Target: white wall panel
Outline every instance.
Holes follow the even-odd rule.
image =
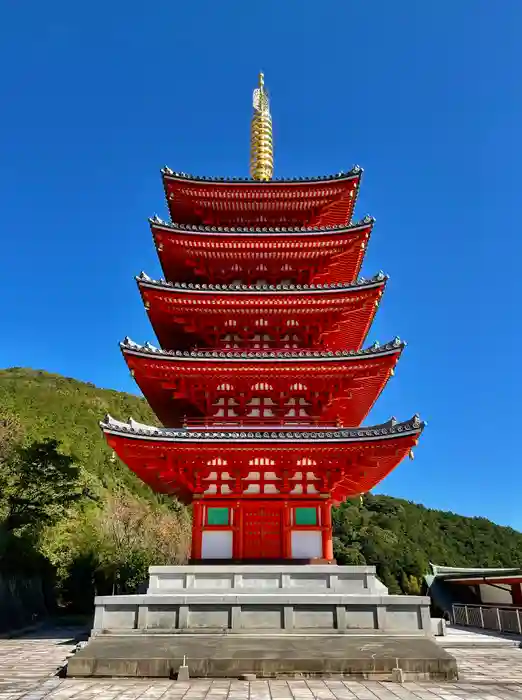
[[[320,531],[293,530],[291,534],[291,543],[292,551],[291,556],[296,559],[303,558],[322,558],[323,554],[322,549],[322,535]]]
[[[231,559],[233,550],[233,532],[230,530],[204,530],[202,534],[202,559]]]

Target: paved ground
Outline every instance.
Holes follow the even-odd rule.
[[[450,649],[459,661],[460,679],[458,683],[411,683],[399,684],[342,680],[322,680],[258,681],[252,682],[195,680],[188,683],[180,683],[172,681],[90,680],[59,679],[55,675],[73,649],[81,631],[73,629],[62,629],[57,631],[45,630],[28,635],[20,639],[0,640],[0,700],[117,700],[348,700],[353,698],[367,700],[522,700],[522,650],[511,646],[495,645]]]
[[[36,682],[54,675],[62,668],[67,657],[74,649],[78,640],[86,638],[84,630],[79,628],[64,628],[55,629],[44,629],[29,633],[20,639],[0,639],[0,698],[5,699],[7,693],[16,690],[20,691],[34,686]]]

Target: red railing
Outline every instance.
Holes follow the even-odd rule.
[[[296,417],[295,419],[289,418],[280,419],[273,417],[260,417],[228,418],[212,417],[190,418],[186,417],[183,422],[183,427],[194,428],[204,427],[209,429],[224,428],[229,429],[245,427],[252,427],[269,429],[278,427],[304,429],[320,427],[332,429],[336,429],[344,427],[342,423],[338,420],[335,421],[317,418],[318,419],[310,418],[305,419]]]

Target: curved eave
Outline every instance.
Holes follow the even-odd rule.
[[[189,236],[226,238],[247,237],[272,239],[278,237],[299,238],[330,237],[352,235],[371,231],[375,222],[372,217],[368,217],[362,221],[345,226],[335,227],[315,227],[305,228],[301,227],[291,228],[263,228],[255,227],[251,228],[203,226],[191,226],[165,222],[160,219],[150,218],[149,222],[152,233],[160,232],[179,237]]]
[[[360,179],[364,169],[356,165],[349,171],[324,176],[284,179],[275,178],[267,181],[261,181],[248,178],[226,178],[197,176],[181,172],[175,172],[167,167],[161,169],[162,180],[170,182],[178,182],[199,187],[210,186],[217,186],[225,188],[231,188],[247,186],[254,189],[264,190],[276,187],[284,187],[288,186],[299,187],[322,187]]]
[[[318,352],[310,351],[305,351],[298,353],[285,352],[281,353],[256,352],[238,353],[223,351],[165,351],[149,344],[145,345],[139,345],[127,338],[119,344],[124,357],[129,356],[179,363],[185,363],[200,362],[204,364],[248,364],[273,363],[279,365],[289,363],[333,363],[360,362],[366,360],[377,360],[392,355],[400,355],[407,344],[397,339],[381,346],[375,345],[363,350],[357,351]]]
[[[352,283],[345,283],[317,285],[286,285],[282,286],[266,285],[262,287],[243,285],[226,285],[180,284],[167,282],[163,280],[153,280],[143,273],[135,278],[140,289],[150,289],[162,291],[172,294],[218,296],[228,295],[233,296],[255,296],[259,297],[276,296],[298,296],[323,295],[327,294],[340,295],[348,293],[357,293],[371,289],[384,288],[388,279],[387,275],[380,273],[370,280],[360,279]]]
[[[330,445],[384,442],[402,437],[420,436],[426,424],[416,416],[405,422],[397,423],[393,419],[379,426],[350,429],[325,428],[321,430],[299,429],[270,431],[263,428],[240,431],[223,431],[162,428],[141,424],[131,420],[127,422],[117,421],[109,415],[99,424],[105,434],[149,442],[173,443],[186,445],[219,444],[233,447],[242,444],[268,444],[275,446],[293,444],[325,444]]]

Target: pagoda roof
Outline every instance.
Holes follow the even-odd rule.
[[[158,216],[148,220],[165,278],[171,281],[226,283],[235,282],[240,275],[243,282],[254,282],[261,278],[273,283],[286,277],[297,283],[350,281],[358,277],[375,219],[368,216],[355,224],[339,226],[290,227],[244,226],[230,227],[180,224],[164,222]]]
[[[271,493],[270,498],[309,498],[312,491],[339,504],[348,497],[369,491],[392,471],[416,445],[425,424],[416,416],[401,424],[392,419],[382,425],[349,429],[336,427],[271,429],[265,426],[242,429],[220,430],[189,428],[157,428],[132,421],[122,422],[107,416],[100,424],[109,445],[137,476],[157,491],[174,494],[187,504],[195,498],[259,498],[259,493]],[[258,481],[267,479],[276,486],[276,492],[260,488],[256,493],[247,493],[253,478]],[[293,489],[294,480],[303,480],[305,468],[307,483],[312,473],[315,491]]]
[[[163,279],[155,280],[149,277],[146,273],[142,272],[135,278],[139,286],[167,290],[175,290],[176,292],[192,294],[247,295],[258,294],[264,295],[273,293],[286,295],[291,294],[323,294],[335,292],[343,292],[348,290],[367,289],[382,287],[389,277],[381,271],[369,279],[361,277],[351,282],[339,282],[319,284],[279,284],[275,285],[261,284],[252,285],[240,284],[215,284],[175,282],[170,282]]]
[[[316,345],[330,350],[360,348],[370,328],[386,285],[387,276],[381,273],[369,280],[360,279],[354,282],[321,284],[289,284],[269,285],[177,283],[151,279],[143,273],[137,279],[139,290],[153,328],[161,346],[171,350],[195,347],[220,348],[227,342],[226,336],[239,326],[244,337],[258,334],[261,326],[271,325],[272,349],[284,349],[285,343],[283,338],[291,325],[299,346],[309,347]],[[241,316],[241,324],[235,319],[231,315]],[[260,315],[270,316],[269,321]]]
[[[170,428],[151,426],[137,422],[130,418],[127,422],[117,420],[107,414],[99,424],[105,434],[128,436],[141,440],[149,440],[178,443],[196,442],[200,444],[217,442],[248,443],[263,443],[276,444],[312,442],[349,443],[383,441],[401,436],[420,435],[426,425],[417,415],[404,422],[397,422],[394,417],[385,423],[371,427],[344,428],[340,429],[335,426],[330,428],[326,426],[320,430],[294,426],[290,429],[267,430],[266,426],[244,430],[219,430],[188,428]]]
[[[355,352],[342,351],[332,352],[308,350],[271,352],[267,351],[163,351],[149,344],[141,347],[127,338],[120,346],[129,370],[158,418],[164,426],[191,425],[220,426],[224,427],[257,425],[259,420],[250,414],[253,404],[248,403],[260,392],[268,392],[278,406],[278,413],[263,417],[267,425],[327,425],[333,422],[338,426],[358,426],[365,419],[393,372],[405,345],[398,338],[382,347],[376,344],[363,351]],[[220,407],[220,398],[232,387],[247,399],[235,405],[233,416],[225,415]],[[296,412],[296,396],[301,389],[309,398],[305,415]]]
[[[349,172],[323,177],[289,179],[264,181],[238,178],[234,179],[196,177],[183,173],[176,173],[167,168],[162,169],[163,183],[171,218],[179,223],[229,226],[246,225],[298,225],[345,225],[350,221],[356,201],[362,170],[358,165]]]
[[[154,356],[163,360],[184,361],[202,361],[221,362],[256,363],[269,361],[280,362],[324,361],[341,362],[352,361],[356,362],[369,356],[380,357],[396,353],[403,350],[406,344],[397,337],[385,344],[381,345],[377,342],[367,348],[359,350],[344,350],[330,351],[320,350],[276,351],[252,350],[247,351],[235,350],[193,350],[189,351],[173,350],[164,350],[156,347],[149,343],[143,345],[137,344],[127,336],[120,344],[121,352],[148,357]]]
[[[161,229],[186,235],[205,236],[243,237],[255,235],[256,238],[265,236],[272,238],[276,236],[307,237],[341,235],[355,232],[367,228],[375,223],[375,218],[369,215],[358,221],[346,225],[328,226],[276,226],[272,227],[260,226],[221,226],[186,224],[162,220],[159,216],[155,215],[148,220],[152,229]]]

